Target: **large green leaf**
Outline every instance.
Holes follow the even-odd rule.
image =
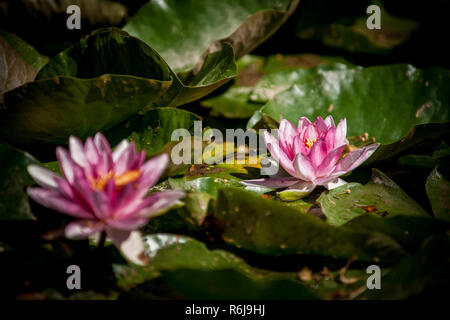
[[[438,171],[436,167],[427,179],[426,184],[426,192],[430,201],[433,211],[435,217],[446,221],[450,223],[450,182],[445,179]]]
[[[252,117],[249,122],[250,127],[257,125],[259,121],[269,118],[276,122],[282,117],[296,123],[301,116],[312,118],[320,115],[324,117],[331,113],[335,119],[347,118],[348,135],[358,137],[367,133],[369,137],[383,144],[372,157],[376,159],[384,159],[396,153],[429,137],[435,137],[450,130],[447,123],[450,119],[450,103],[448,94],[450,75],[450,71],[440,68],[418,69],[410,65],[398,64],[399,65],[379,66],[357,69],[321,72],[310,81],[299,85],[294,85],[289,89],[279,94]]]
[[[158,51],[161,55],[176,72],[192,70],[199,61],[207,49],[217,42],[225,41],[231,43],[235,47],[236,57],[240,57],[254,48],[276,30],[286,18],[287,12],[290,8],[291,0],[228,0],[219,2],[212,0],[188,0],[184,1],[169,0],[151,1],[142,7],[123,29],[144,41]],[[295,6],[297,1],[293,1],[291,11]]]
[[[342,59],[314,55],[310,54],[288,55],[282,55],[278,54],[265,57],[261,57],[250,55],[245,56],[238,61],[239,65],[239,73],[235,80],[233,85],[222,94],[202,101],[201,105],[205,107],[212,108],[214,114],[219,114],[227,118],[248,118],[265,103],[273,99],[275,95],[287,89],[294,83],[299,84],[307,81],[316,76],[318,72],[326,70],[345,69],[348,64]]]
[[[364,185],[357,183],[350,183],[328,191],[321,194],[317,201],[321,206],[322,211],[325,215],[329,224],[335,226],[340,226],[359,216],[368,214],[386,218],[398,215],[403,215],[425,217],[430,216],[396,184],[384,174],[376,169],[372,169],[372,176],[371,180],[368,184]]]
[[[413,32],[418,26],[418,21],[408,19],[399,17],[389,14],[383,7],[379,1],[352,1],[351,5],[343,6],[337,3],[330,3],[329,1],[317,0],[307,2],[299,16],[296,33],[299,38],[309,40],[317,40],[328,46],[346,50],[352,52],[376,54],[387,54],[397,47],[409,40]],[[366,10],[372,4],[379,5],[380,11],[381,29],[369,29],[366,23],[374,13],[366,14]],[[327,5],[327,10],[321,9]]]
[[[390,270],[386,275],[381,278],[381,290],[368,290],[359,298],[370,299],[403,299],[423,296],[428,298],[431,296],[438,298],[446,294],[450,280],[448,272],[450,265],[450,261],[448,255],[450,248],[450,241],[448,233],[437,233],[425,241],[420,249],[414,254],[406,258]]]
[[[124,122],[105,132],[105,134],[109,139],[112,145],[116,144],[121,140],[125,138],[136,143],[139,150],[145,150],[149,156],[155,155],[165,148],[168,144],[172,142],[171,137],[174,130],[179,129],[187,129],[193,135],[194,121],[200,121],[201,118],[190,112],[183,110],[172,108],[155,108],[143,114],[137,114]]]
[[[66,143],[69,135],[75,135],[84,138],[99,131],[108,129],[118,124],[149,105],[165,92],[170,85],[170,76],[168,68],[154,51],[138,40],[132,38],[122,31],[114,29],[95,31],[91,36],[82,39],[79,43],[58,55],[47,64],[37,76],[39,80],[24,85],[6,93],[4,99],[5,109],[0,110],[0,137],[9,143],[21,145],[27,145],[35,142],[52,143]],[[128,74],[130,75],[117,75],[108,73]],[[134,61],[141,61],[137,65]]]
[[[182,293],[185,298],[192,299],[308,299],[315,298],[296,278],[296,273],[283,273],[266,271],[252,267],[236,256],[228,252],[220,250],[209,250],[206,245],[196,240],[180,236],[167,234],[156,234],[146,237],[146,242],[149,248],[147,253],[152,262],[152,266],[161,273],[163,279],[178,291]]]
[[[252,0],[248,1],[230,0],[218,2],[210,0],[195,1],[191,0],[186,1],[164,0],[162,1],[151,1],[143,6],[124,28],[129,33],[144,41],[158,51],[175,72],[173,88],[157,104],[161,106],[177,106],[197,99],[206,95],[232,78],[236,75],[236,66],[234,60],[249,52],[273,33],[285,20],[297,5],[298,0],[266,0],[262,1]],[[170,27],[166,26],[170,21]]]
[[[28,165],[37,162],[31,158],[31,157],[4,144],[0,144],[0,220],[24,220],[35,219],[29,207],[28,196],[26,192],[26,187],[35,183],[29,175],[26,169]]]
[[[214,216],[218,226],[222,231],[222,238],[230,245],[267,255],[284,255],[307,254],[322,255],[337,258],[353,258],[365,261],[393,260],[404,254],[403,249],[391,237],[375,232],[365,232],[344,227],[337,228],[330,226],[325,222],[314,216],[284,205],[280,202],[261,198],[249,192],[231,188],[219,189]]]

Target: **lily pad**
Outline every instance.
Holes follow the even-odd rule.
[[[409,40],[414,30],[418,28],[419,22],[417,21],[395,16],[386,11],[379,1],[364,1],[352,2],[352,6],[343,6],[319,0],[314,2],[308,2],[299,18],[296,33],[299,38],[307,40],[317,40],[328,46],[346,50],[352,52],[376,54],[387,54],[397,47]],[[369,29],[366,24],[369,17],[374,13],[366,14],[367,7],[374,4],[380,8],[381,29]],[[328,9],[326,13],[321,12],[325,5]],[[344,8],[348,10],[343,14],[341,13]]]
[[[300,84],[307,81],[316,76],[318,72],[325,70],[335,70],[346,69],[350,64],[341,59],[333,57],[319,56],[311,54],[287,55],[278,54],[266,57],[261,57],[249,55],[241,58],[239,73],[235,80],[233,85],[222,94],[202,101],[201,105],[208,108],[212,108],[212,115],[218,114],[228,118],[248,118],[265,103],[273,99],[275,95],[287,89],[294,83]]]
[[[391,261],[397,259],[403,255],[404,251],[397,242],[388,236],[374,232],[364,232],[343,227],[337,228],[330,226],[325,222],[314,216],[284,205],[280,202],[261,198],[249,192],[233,188],[224,188],[219,190],[219,194],[216,203],[214,215],[217,225],[222,231],[222,239],[230,245],[265,255],[287,255],[312,254],[344,259],[353,258],[363,261]]]
[[[136,143],[138,149],[146,151],[148,156],[153,156],[161,152],[168,144],[172,142],[171,137],[173,132],[177,129],[186,129],[193,135],[194,121],[201,121],[200,117],[188,111],[172,108],[155,108],[142,114],[138,114],[109,130],[104,133],[109,139],[112,145],[115,145],[125,138]]]
[[[430,201],[433,211],[435,217],[446,221],[450,223],[450,182],[445,179],[439,172],[436,167],[427,179],[426,184],[426,192]]]
[[[145,237],[148,248],[147,254],[152,262],[152,266],[161,273],[162,278],[178,291],[182,293],[185,298],[192,299],[296,299],[311,299],[315,296],[296,279],[296,274],[287,272],[283,273],[262,270],[249,266],[245,261],[230,253],[222,250],[210,250],[201,242],[190,238],[168,234],[156,234]]]
[[[174,72],[174,84],[167,94],[158,101],[157,106],[177,106],[203,97],[236,76],[236,64],[234,59],[242,56],[250,51],[276,31],[297,6],[298,1],[284,0],[245,1],[229,0],[218,3],[210,0],[192,1],[186,1],[164,0],[165,1],[151,1],[142,7],[123,29],[155,48],[167,62]],[[171,27],[166,27],[169,20]]]
[[[296,123],[302,115],[313,119],[318,116],[326,117],[329,113],[337,120],[347,117],[348,129],[348,136],[361,136],[367,133],[369,140],[376,141],[382,144],[371,158],[379,160],[385,159],[411,146],[421,142],[427,138],[441,135],[449,131],[448,121],[450,120],[450,102],[448,94],[450,75],[450,71],[440,68],[418,69],[408,64],[396,64],[398,65],[380,66],[334,71],[325,71],[320,73],[310,81],[299,85],[294,85],[289,89],[277,95],[274,99],[265,105],[249,120],[248,127],[253,127],[267,118],[277,121],[282,117]]]
[[[28,155],[4,144],[0,144],[0,189],[2,190],[0,194],[0,220],[34,220],[35,218],[30,209],[26,187],[34,184],[33,180],[29,175],[26,168],[29,165],[37,162]]]
[[[358,298],[369,299],[404,299],[417,297],[427,293],[424,297],[430,298],[430,294],[438,298],[445,293],[450,282],[450,278],[448,272],[450,265],[447,252],[448,253],[450,249],[450,243],[448,233],[440,233],[431,236],[425,241],[420,249],[414,254],[406,258],[390,270],[386,275],[381,278],[381,290],[368,290]]]
[[[75,135],[83,139],[101,130],[106,130],[118,124],[149,105],[168,89],[171,83],[169,72],[159,56],[144,44],[134,40],[123,32],[115,29],[98,31],[83,39],[76,45],[63,52],[50,61],[38,74],[38,80],[24,85],[6,93],[4,99],[5,109],[0,110],[0,137],[11,144],[26,145],[36,142],[57,144],[66,143],[69,135]],[[127,75],[105,74],[109,72],[131,74]],[[132,62],[136,60],[142,62],[138,66]],[[152,75],[153,79],[143,78]]]
[[[363,215],[374,215],[383,218],[388,218],[399,215],[429,217],[425,210],[407,195],[403,190],[384,174],[376,169],[372,169],[372,177],[370,182],[366,185],[362,185],[358,183],[350,183],[328,191],[321,194],[317,201],[321,206],[322,211],[325,215],[329,224],[335,226],[340,226],[357,217]]]

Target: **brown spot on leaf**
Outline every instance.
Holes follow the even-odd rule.
[[[433,105],[429,102],[428,102],[426,103],[425,103],[417,110],[415,115],[417,119],[421,114],[422,114],[425,109],[426,111],[426,109],[431,107]]]

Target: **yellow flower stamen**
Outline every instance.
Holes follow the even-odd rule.
[[[130,170],[121,175],[115,175],[114,178],[116,186],[116,188],[120,188],[130,183],[135,181],[141,176],[141,172],[138,170]]]
[[[112,173],[114,171],[109,171],[106,175],[99,171],[99,176],[97,179],[89,178],[92,189],[96,191],[100,191],[104,190],[108,182],[111,178],[114,179],[116,189],[119,189],[137,180],[141,176],[141,172],[138,170],[130,170],[120,175]]]
[[[316,142],[317,138],[313,140],[308,138],[306,138],[305,145],[305,146],[307,149],[311,149],[315,142]]]

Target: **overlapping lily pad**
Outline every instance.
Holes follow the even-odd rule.
[[[33,180],[29,175],[26,169],[28,165],[37,162],[29,156],[4,144],[0,144],[0,220],[24,220],[35,219],[32,213],[29,205],[28,196],[26,192],[26,187],[30,185],[34,184]]]
[[[298,1],[285,0],[243,1],[228,0],[218,3],[210,0],[194,1],[183,1],[165,0],[163,1],[152,1],[143,6],[124,28],[129,33],[144,41],[158,51],[176,73],[173,86],[164,97],[156,103],[160,106],[177,106],[197,99],[206,95],[232,78],[236,76],[236,66],[234,60],[249,52],[273,33],[285,20],[297,5]],[[169,20],[170,26],[166,27]]]
[[[357,217],[363,215],[374,215],[383,218],[387,218],[398,215],[402,215],[424,217],[429,217],[429,215],[397,185],[385,175],[373,168],[371,181],[364,186],[358,183],[350,183],[334,189],[322,193],[317,200],[320,203],[322,211],[325,215],[329,224],[335,226],[340,226]]]
[[[33,143],[66,143],[69,134],[84,138],[99,131],[111,128],[149,105],[168,89],[171,83],[169,71],[160,58],[153,50],[137,40],[130,37],[124,32],[114,29],[95,31],[91,36],[83,39],[76,45],[63,52],[50,61],[37,75],[38,80],[24,85],[5,94],[4,101],[6,109],[0,110],[0,137],[10,143],[20,145],[27,145]],[[134,61],[141,61],[138,65]]]
[[[450,223],[450,182],[445,179],[439,172],[436,167],[431,173],[426,182],[426,192],[430,201],[433,211],[435,217],[446,221]]]
[[[251,193],[233,188],[225,188],[220,190],[216,204],[214,216],[218,226],[222,231],[222,237],[228,244],[265,255],[286,255],[309,254],[322,255],[337,258],[353,258],[364,261],[392,261],[402,256],[405,252],[396,241],[384,234],[373,232],[365,232],[344,227],[336,228],[328,225],[323,221],[316,217],[293,208],[288,207],[277,201],[263,199]]]
[[[315,296],[296,279],[296,274],[291,272],[281,273],[262,270],[252,267],[236,256],[223,250],[210,250],[202,243],[196,240],[181,236],[169,234],[156,234],[145,237],[148,248],[147,254],[152,261],[152,269],[158,272],[167,283],[184,297],[190,299],[311,299]],[[154,278],[155,274],[146,270],[146,276],[138,277],[135,272],[133,284],[143,283]],[[140,274],[145,271],[137,269]]]
[[[435,138],[449,131],[450,109],[450,103],[448,95],[450,71],[440,68],[418,69],[410,65],[398,64],[399,65],[379,66],[365,68],[322,72],[310,81],[301,85],[294,85],[289,89],[277,95],[274,100],[266,104],[250,119],[248,126],[252,127],[268,118],[278,122],[281,116],[296,123],[301,116],[313,118],[319,115],[324,117],[331,113],[335,119],[347,118],[349,136],[363,136],[366,132],[370,141],[376,141],[382,143],[371,160],[379,160],[384,159],[424,140],[431,137]]]

